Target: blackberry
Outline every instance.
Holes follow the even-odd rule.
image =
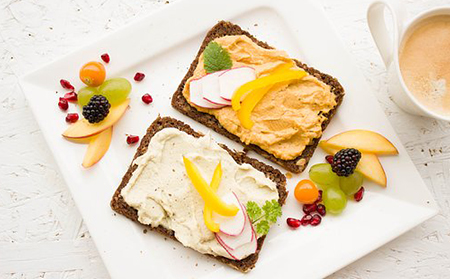
[[[353,148],[349,148],[347,149],[343,149],[339,151],[334,155],[332,164],[332,170],[339,176],[346,176],[346,177],[352,174],[361,158],[361,154],[359,150]]]
[[[101,121],[109,114],[109,110],[111,106],[107,99],[104,96],[100,95],[95,95],[93,96],[92,96],[87,105],[84,106],[83,109],[82,113],[85,118],[90,122],[88,123],[97,123]]]

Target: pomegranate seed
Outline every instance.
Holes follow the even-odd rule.
[[[134,80],[137,81],[141,81],[145,78],[145,74],[138,72],[137,72],[134,77]]]
[[[317,207],[317,211],[321,216],[325,216],[326,214],[326,207],[322,204],[318,204]]]
[[[65,120],[66,120],[67,123],[74,123],[78,121],[79,117],[78,113],[68,113]]]
[[[303,207],[303,211],[305,214],[309,214],[316,211],[317,207],[318,206],[314,203],[315,204],[304,204]]]
[[[74,88],[69,81],[62,79],[60,81],[61,86],[66,89],[73,90],[74,90]]]
[[[293,228],[297,228],[301,225],[301,221],[297,219],[293,218],[287,218],[286,223],[287,221],[288,226],[292,227]]]
[[[311,220],[310,222],[311,226],[316,226],[320,224],[322,219],[320,215],[316,214],[314,215],[313,215]]]
[[[354,197],[355,201],[359,202],[360,201],[363,199],[364,193],[365,191],[364,187],[361,187],[358,191],[358,192],[354,194]]]
[[[101,59],[106,63],[109,63],[110,62],[110,58],[109,54],[105,53],[101,55]]]
[[[148,94],[144,94],[142,97],[142,101],[147,104],[149,104],[153,102],[153,99],[151,95],[147,93]]]
[[[59,98],[59,100],[58,105],[61,110],[67,110],[68,108],[68,102],[67,100],[63,98]]]
[[[331,155],[327,155],[325,158],[328,163],[331,164],[332,164],[333,160],[333,156]]]
[[[312,219],[312,215],[308,214],[307,214],[305,215],[304,215],[300,221],[302,226],[305,226],[309,225]]]
[[[317,200],[315,202],[316,204],[322,201],[322,195],[323,191],[321,190],[318,191],[319,194]]]
[[[138,142],[139,140],[139,136],[132,135],[128,135],[127,138],[127,143],[130,145]]]
[[[70,91],[72,92],[69,92],[64,95],[64,99],[65,99],[70,102],[76,102],[77,100],[77,93],[73,92],[75,91]]]

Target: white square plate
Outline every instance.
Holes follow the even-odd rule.
[[[259,0],[228,0],[224,2],[192,0],[178,2],[112,33],[98,41],[23,77],[21,84],[41,129],[112,278],[263,278],[293,275],[297,278],[320,278],[332,273],[384,244],[436,214],[437,206],[377,102],[369,87],[327,20],[322,10],[311,1],[285,0],[281,1]],[[113,213],[108,205],[137,148],[125,144],[125,133],[143,135],[147,127],[159,114],[172,116],[188,123],[196,130],[207,132],[207,128],[180,114],[171,107],[170,99],[193,59],[208,29],[221,19],[235,22],[259,38],[322,71],[337,77],[346,90],[345,100],[324,135],[325,138],[345,130],[359,128],[377,131],[389,138],[399,149],[400,156],[380,158],[388,176],[388,186],[386,190],[366,182],[367,194],[361,203],[350,202],[344,213],[338,217],[327,216],[319,227],[303,227],[295,231],[289,230],[285,224],[286,217],[301,217],[301,208],[292,197],[288,198],[282,217],[269,234],[255,269],[245,275],[224,266],[207,257],[154,233],[143,234],[143,227]],[[86,146],[70,143],[62,138],[61,134],[67,127],[63,114],[56,105],[61,92],[58,79],[64,78],[72,81],[76,88],[83,87],[77,77],[80,66],[87,61],[97,60],[104,51],[110,54],[111,62],[106,66],[108,77],[121,76],[131,79],[136,71],[143,71],[147,77],[140,83],[133,82],[131,108],[115,127],[111,148],[100,163],[87,170],[80,166]],[[237,149],[243,147],[213,132],[216,140]],[[144,105],[139,97],[148,91],[155,98],[152,105]],[[287,188],[292,191],[297,181],[307,176],[306,172],[290,179]],[[317,150],[309,165],[323,161],[323,152]],[[249,154],[264,161],[259,155]]]

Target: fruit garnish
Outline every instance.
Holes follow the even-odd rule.
[[[241,107],[241,99],[246,95],[255,90],[259,89],[276,84],[282,82],[286,82],[300,79],[307,75],[305,71],[301,70],[284,70],[282,71],[278,71],[274,73],[261,77],[247,83],[238,88],[234,93],[232,99],[232,106],[235,111],[239,110]]]
[[[309,171],[309,176],[311,180],[317,184],[322,188],[326,188],[331,186],[335,186],[339,185],[339,178],[332,170],[332,168],[330,164],[326,163],[319,163],[321,164],[316,164],[311,167]]]
[[[74,123],[78,121],[79,117],[78,113],[69,113],[67,114],[65,119],[67,123]]]
[[[88,104],[89,100],[95,95],[100,95],[100,94],[97,87],[84,87],[79,90],[77,95],[78,103],[81,107],[81,108]]]
[[[118,77],[120,78],[115,78],[109,79],[103,82],[98,88],[98,93],[103,96],[105,96],[112,106],[113,105],[118,104],[122,102],[127,98],[130,93],[132,89],[132,85],[127,79]]]
[[[137,72],[134,77],[134,80],[138,82],[142,81],[145,77],[145,74],[141,73],[142,72]]]
[[[82,165],[83,167],[88,168],[95,164],[102,158],[109,148],[112,137],[112,126],[97,135],[93,136],[89,143],[88,148],[85,154]]]
[[[82,82],[87,85],[95,87],[100,85],[104,82],[106,75],[105,67],[100,62],[92,61],[91,61],[82,66],[80,70],[79,76]]]
[[[351,130],[336,135],[327,140],[328,145],[329,145],[335,149],[353,148],[357,149],[363,153],[371,153],[379,155],[397,155],[398,151],[392,143],[380,134],[372,131],[364,130]]]
[[[194,186],[202,198],[205,202],[212,210],[221,215],[226,216],[234,216],[238,213],[239,209],[237,206],[224,203],[220,198],[211,188],[206,182],[201,175],[197,167],[187,158],[183,156],[183,160],[184,164],[187,174],[191,181]]]
[[[301,223],[301,221],[297,219],[293,218],[287,218],[286,221],[289,227],[293,228],[297,228],[300,227]]]
[[[314,203],[317,199],[319,195],[318,190],[314,183],[309,180],[306,179],[299,181],[295,188],[294,195],[297,200],[298,201],[305,204],[310,204]]]
[[[213,212],[211,208],[205,204],[204,208],[203,213],[205,224],[210,231],[215,232],[219,232],[220,228],[220,225],[214,222],[213,219],[212,214]],[[216,192],[220,184],[222,173],[221,163],[219,163],[216,167],[214,171],[210,186],[213,191]]]
[[[135,135],[128,135],[126,139],[127,144],[131,145],[137,143],[139,140],[139,136]]]
[[[104,119],[106,118],[109,113],[109,109],[111,108],[111,105],[105,97],[101,95],[94,95],[90,100],[87,105],[84,106],[83,109],[82,113],[85,119],[87,119],[89,123],[93,124],[96,123],[100,122]]]
[[[325,160],[330,164],[334,163],[333,162],[333,157],[335,156],[331,155],[327,155],[326,157],[325,155]]]
[[[315,203],[311,203],[313,204],[304,204],[303,207],[303,211],[305,214],[309,214],[316,211],[317,209],[317,204]]]
[[[387,182],[387,178],[383,168],[376,154],[368,153],[362,153],[361,158],[356,168],[356,170],[360,172],[366,178],[373,181],[381,186],[386,187]],[[318,144],[324,151],[330,154],[335,154],[340,150],[335,149],[328,145],[326,141],[322,141]]]
[[[204,63],[204,68],[207,73],[211,73],[222,70],[229,69],[232,67],[232,62],[231,58],[229,54],[221,45],[216,42],[212,41],[206,47],[203,53]]]
[[[266,201],[262,208],[262,210],[256,202],[250,201],[247,203],[246,208],[248,216],[253,224],[254,226],[256,223],[256,230],[259,235],[266,235],[270,228],[271,224],[275,223],[278,217],[282,215],[281,207],[277,200],[272,200],[270,201]]]
[[[355,193],[354,196],[355,201],[359,202],[360,201],[362,200],[364,195],[365,191],[364,187],[362,187],[358,190],[359,191]]]
[[[311,222],[310,220],[310,225],[312,226],[316,226],[320,224],[322,219],[320,215],[316,214],[315,213],[312,217]]]
[[[69,81],[62,79],[60,81],[61,86],[66,89],[73,90],[74,90],[74,86],[72,85],[71,84]]]
[[[304,215],[300,221],[302,226],[305,226],[309,225],[312,219],[312,215],[311,214],[307,214],[305,215]]]
[[[106,63],[109,63],[110,61],[110,57],[108,53],[105,53],[101,55],[101,59]]]
[[[64,98],[65,99],[70,102],[76,102],[78,98],[77,99],[77,95],[74,91],[70,91],[72,92],[65,93]]]
[[[147,93],[143,95],[141,99],[142,99],[142,100],[145,104],[149,104],[153,102],[153,99],[151,95]]]
[[[334,172],[339,176],[348,176],[352,174],[357,166],[357,165],[361,158],[361,154],[359,150],[352,148],[347,148],[339,151],[334,155],[333,159],[333,163],[331,164],[333,172]]]
[[[360,172],[356,171],[355,172],[347,177],[342,176],[341,178],[340,176],[340,182],[339,184],[342,191],[348,196],[350,196],[358,192],[361,187],[363,183],[364,178],[362,174]]]
[[[60,96],[58,103],[59,108],[62,110],[67,110],[68,108],[68,101],[65,99],[61,97]]]
[[[107,129],[117,122],[123,115],[126,111],[129,105],[130,99],[128,99],[120,104],[111,107],[109,115],[100,123],[93,124],[89,123],[87,119],[82,119],[71,125],[62,135],[67,138],[73,139],[77,139],[89,137],[97,134]]]
[[[342,190],[337,187],[331,187],[324,190],[322,199],[325,206],[328,212],[336,215],[341,213],[345,208],[347,204],[347,198],[345,194]]]
[[[316,211],[322,216],[325,216],[326,214],[326,207],[322,204],[318,204],[317,207]]]

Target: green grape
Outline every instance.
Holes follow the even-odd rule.
[[[323,202],[326,208],[327,212],[331,213],[336,215],[341,213],[345,208],[347,203],[347,198],[345,194],[341,189],[334,187],[330,187],[324,191],[322,196]]]
[[[78,104],[79,104],[81,108],[87,104],[91,98],[92,96],[97,95],[99,94],[97,88],[95,87],[82,87],[78,92]]]
[[[118,104],[124,101],[128,96],[131,91],[131,83],[127,79],[123,78],[114,78],[104,81],[98,88],[99,93],[107,98],[111,105]]]
[[[339,184],[339,177],[333,172],[330,164],[326,163],[320,163],[322,164],[317,164],[312,166],[309,171],[309,176],[311,180],[317,184],[323,189],[325,189],[334,186],[338,186]]]
[[[363,176],[360,172],[356,171],[354,173],[347,177],[342,176],[341,178],[340,176],[340,182],[339,182],[341,190],[348,196],[353,195],[360,189],[363,183]]]

